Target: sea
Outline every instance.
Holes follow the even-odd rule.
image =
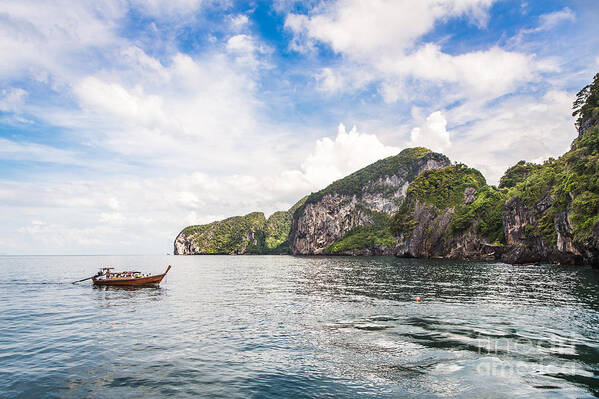
[[[501,263],[368,257],[214,256],[1,256],[0,267],[0,398],[354,398],[358,397],[443,398],[599,398],[599,270],[586,267],[543,265],[516,266]],[[106,266],[157,274],[162,273],[169,264],[172,268],[159,287],[136,288],[94,287],[90,281],[72,284]]]

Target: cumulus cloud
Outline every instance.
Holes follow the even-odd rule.
[[[500,178],[508,167],[523,159],[528,160],[546,159],[551,156],[556,158],[568,150],[571,142],[577,135],[570,109],[574,93],[558,90],[550,90],[539,98],[529,95],[517,95],[491,108],[458,107],[446,112],[447,119],[453,125],[460,125],[452,130],[452,145],[446,152],[453,159],[467,164],[480,170],[485,176],[490,184],[497,184]]]
[[[86,129],[92,127],[97,133],[92,139],[94,144],[118,153],[138,156],[149,161],[187,168],[213,162],[225,163],[244,162],[234,155],[240,145],[246,146],[248,159],[252,159],[252,151],[263,152],[262,140],[269,140],[267,135],[258,136],[260,123],[256,117],[260,103],[256,100],[254,79],[247,69],[237,65],[224,55],[216,53],[197,60],[181,52],[172,55],[167,66],[136,48],[127,50],[128,57],[123,58],[121,65],[113,70],[85,77],[73,84],[73,92],[83,112],[77,111],[77,128]],[[48,115],[53,124],[61,123],[52,115]],[[262,153],[256,158],[264,158]]]
[[[434,151],[442,152],[451,146],[450,134],[446,129],[447,121],[441,111],[437,111],[430,114],[422,126],[414,128],[411,132],[411,137],[410,146],[421,146],[426,147]]]
[[[395,1],[373,0],[368,2],[359,0],[339,0],[321,8],[316,15],[310,16],[291,13],[287,16],[285,26],[302,37],[303,41],[317,40],[331,45],[334,51],[344,53],[354,57],[377,57],[386,52],[400,52],[411,47],[414,40],[431,30],[437,20],[454,16],[467,15],[482,26],[486,23],[487,15],[486,11],[494,0],[459,0],[443,1],[439,0],[425,1]]]
[[[395,147],[387,146],[380,142],[376,135],[361,133],[354,127],[348,132],[343,124],[340,123],[335,141],[327,137],[317,140],[313,151],[302,164],[302,171],[306,179],[316,187],[323,188],[327,184],[375,161],[397,153],[401,150]]]
[[[335,52],[342,54],[355,69],[372,76],[367,79],[353,80],[353,85],[345,84],[343,78],[351,67],[346,63],[341,70],[323,69],[320,76],[321,87],[328,91],[353,90],[359,85],[364,85],[378,79],[380,86],[380,92],[386,102],[394,102],[400,99],[413,99],[422,89],[422,84],[440,87],[447,91],[446,98],[450,101],[465,99],[483,101],[499,97],[524,84],[537,79],[540,73],[556,70],[556,66],[548,60],[541,60],[531,55],[503,49],[496,46],[483,50],[454,54],[445,53],[438,43],[419,43],[420,39],[434,28],[436,22],[460,16],[466,16],[482,27],[487,23],[488,10],[493,0],[423,1],[418,2],[377,0],[368,2],[357,0],[339,0],[328,5],[314,10],[311,15],[289,14],[286,20],[286,28],[295,34],[290,46],[300,52],[313,48],[316,42],[328,44]],[[559,18],[547,18],[548,24]]]

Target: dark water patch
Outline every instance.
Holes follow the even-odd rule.
[[[353,327],[360,330],[373,331],[378,331],[383,330],[389,328],[391,328],[391,326],[378,324],[370,323],[357,323],[359,324],[354,324]]]
[[[585,389],[589,391],[589,393],[595,396],[595,397],[599,397],[599,378],[595,376],[591,376],[576,374],[571,374],[557,373],[555,374],[547,374],[547,376],[567,381]]]

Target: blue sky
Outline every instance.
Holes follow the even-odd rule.
[[[99,253],[171,253],[173,239],[182,227],[258,210],[268,213],[291,206],[296,200],[361,167],[410,146],[423,145],[482,171],[490,184],[496,184],[505,169],[521,159],[539,162],[564,153],[576,135],[570,109],[575,93],[599,71],[599,37],[596,33],[599,5],[595,0],[566,1],[454,0],[400,1],[368,0],[295,1],[105,0],[91,2],[0,0],[0,128],[0,253],[88,254]]]

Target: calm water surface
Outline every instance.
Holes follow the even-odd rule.
[[[599,397],[599,270],[550,266],[511,266],[502,264],[380,258],[298,258],[283,256],[127,257],[96,256],[92,257],[0,257],[0,398],[58,398],[249,397],[493,397]],[[94,274],[98,266],[113,265],[160,274],[169,263],[174,266],[160,288],[93,288],[89,282],[73,285],[68,282]],[[422,297],[422,303],[415,303],[414,296]]]

